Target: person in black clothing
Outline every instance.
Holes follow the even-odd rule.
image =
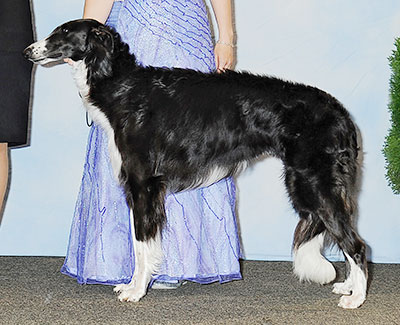
[[[27,145],[28,125],[28,118],[32,64],[25,60],[21,54],[23,49],[33,42],[33,37],[31,7],[30,0],[1,0],[0,3],[0,211],[1,211],[8,180],[8,148]]]

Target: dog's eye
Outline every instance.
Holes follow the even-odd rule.
[[[63,33],[68,33],[69,32],[68,28],[64,27],[62,30]]]

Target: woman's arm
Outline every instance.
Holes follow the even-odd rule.
[[[114,0],[86,0],[85,2],[84,9],[83,18],[89,18],[94,19],[104,24],[106,21],[110,13]]]
[[[214,51],[215,55],[216,67],[218,71],[222,71],[226,69],[231,69],[233,65],[234,59],[234,43],[233,45],[234,36],[232,16],[232,5],[231,0],[211,0],[212,5],[215,16],[217,21],[219,34],[219,39],[215,47]]]

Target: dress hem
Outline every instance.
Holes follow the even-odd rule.
[[[189,276],[173,277],[166,275],[160,275],[153,278],[150,283],[150,287],[154,282],[158,280],[166,282],[179,281],[189,281],[201,284],[209,284],[215,282],[225,283],[236,280],[242,280],[241,271],[236,273],[224,274],[208,275],[206,276],[196,275],[192,277]],[[112,285],[125,284],[131,282],[131,277],[127,278],[123,278],[118,280],[109,280],[103,281],[89,278],[85,279],[77,275],[73,272],[69,270],[65,265],[60,270],[62,274],[69,276],[76,279],[79,284],[91,284]]]

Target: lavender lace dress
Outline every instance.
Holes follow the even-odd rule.
[[[119,284],[129,282],[132,276],[134,267],[134,255],[130,232],[129,213],[123,192],[114,178],[109,161],[106,135],[95,124],[90,131],[83,177],[72,225],[67,255],[61,271],[65,274],[75,277],[79,283]],[[167,223],[162,233],[162,245],[164,257],[160,272],[156,279],[165,281],[188,280],[204,283],[216,281],[224,282],[241,278],[238,259],[240,252],[235,215],[235,188],[232,179],[225,179],[208,187],[166,196]],[[205,5],[202,0],[127,0],[115,2],[107,24],[116,28],[135,54],[139,62],[145,65],[192,68],[203,71],[211,71],[214,67],[213,49]]]

